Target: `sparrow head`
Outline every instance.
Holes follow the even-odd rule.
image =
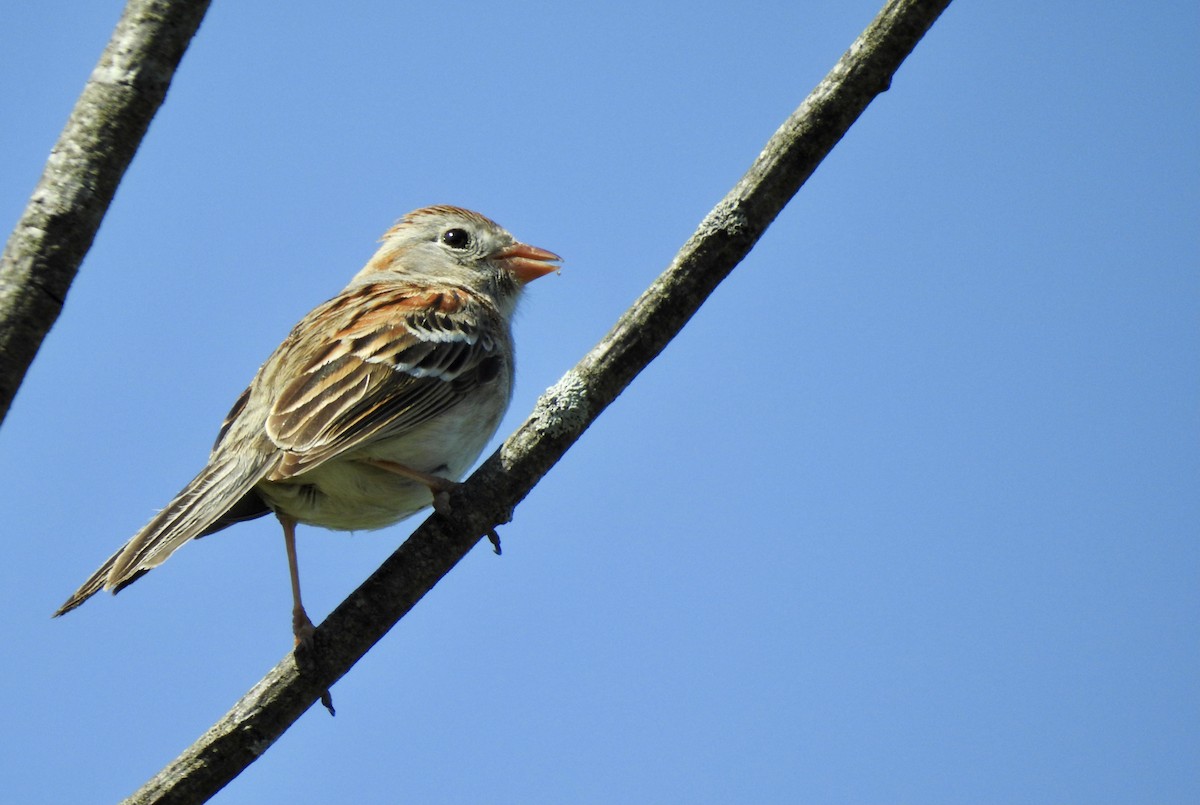
[[[475,212],[452,206],[441,205],[423,208],[409,213],[383,235],[381,248],[354,279],[376,281],[390,274],[408,281],[449,283],[463,285],[492,296],[506,313],[510,313],[523,286],[537,278],[558,270],[561,258],[552,252],[516,241],[510,233],[488,218]]]

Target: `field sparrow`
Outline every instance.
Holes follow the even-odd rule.
[[[272,512],[282,524],[293,591],[293,631],[298,643],[310,638],[313,628],[301,602],[295,547],[295,525],[305,523],[337,530],[378,529],[395,523],[432,503],[437,504],[472,465],[497,428],[510,400],[514,368],[509,321],[525,284],[557,269],[558,255],[519,242],[487,217],[454,206],[435,206],[408,213],[382,237],[382,246],[342,292],[304,317],[258,371],[223,423],[206,466],[165,508],[96,571],[55,613],[56,617],[74,609],[102,588],[117,592],[165,560],[185,542]]]

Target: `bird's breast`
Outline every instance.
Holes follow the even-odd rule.
[[[475,462],[498,426],[508,403],[506,388],[497,393],[471,395],[453,408],[398,436],[382,439],[328,460],[310,470],[283,481],[263,481],[255,488],[273,510],[287,514],[300,522],[336,530],[369,530],[387,527],[432,504],[432,493],[425,485],[363,461],[374,458],[457,482]]]

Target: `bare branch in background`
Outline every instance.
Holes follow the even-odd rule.
[[[69,289],[97,231],[119,183],[165,95],[178,64],[209,6],[209,0],[129,0],[108,44],[87,83],[51,153],[43,173],[0,258],[0,418],[2,422],[42,342],[59,315]]]

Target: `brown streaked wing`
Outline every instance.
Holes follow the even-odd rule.
[[[406,432],[451,407],[467,395],[473,384],[464,381],[481,363],[499,354],[500,346],[487,333],[488,320],[499,320],[499,314],[488,304],[459,288],[420,292],[372,284],[354,290],[318,310],[338,310],[342,323],[333,343],[305,349],[304,341],[322,338],[321,315],[309,317],[294,331],[296,351],[314,356],[274,401],[266,422],[267,436],[287,454],[268,478],[275,481],[293,477],[353,448]]]

